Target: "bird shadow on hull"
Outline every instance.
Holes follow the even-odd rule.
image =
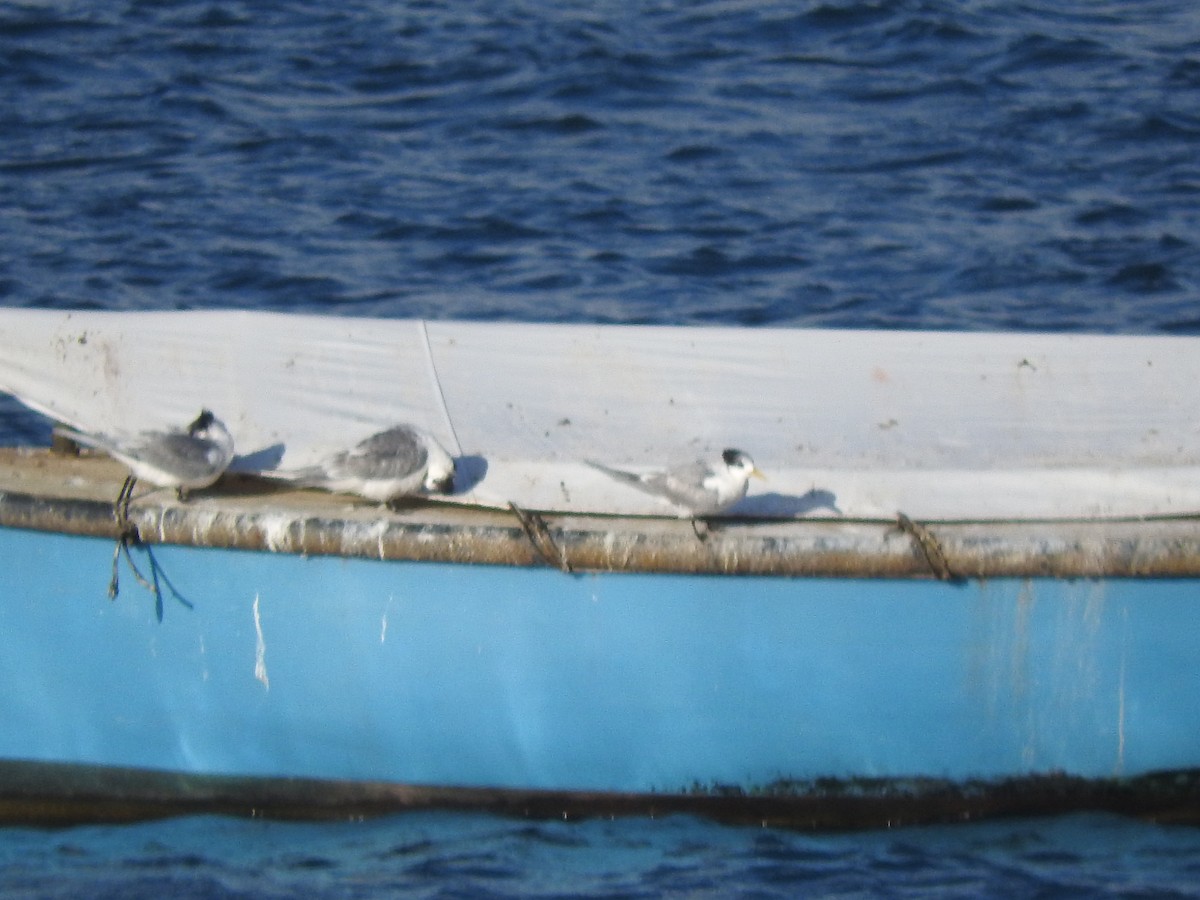
[[[285,453],[286,444],[279,442],[246,454],[239,454],[235,457],[227,471],[237,474],[251,474],[274,470],[278,467]]]
[[[482,481],[488,472],[488,464],[485,457],[478,455],[465,455],[455,458],[455,471],[453,491],[455,494],[470,491]]]
[[[842,512],[838,506],[836,493],[824,489],[814,488],[802,495],[781,494],[777,492],[754,494],[745,498],[728,511],[732,515],[741,517],[764,518],[796,518],[805,516],[815,511],[822,510],[841,516]]]

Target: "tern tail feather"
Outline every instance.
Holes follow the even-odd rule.
[[[643,479],[638,475],[609,467],[595,461],[589,460],[583,460],[587,465],[617,480],[636,486],[643,486]]]
[[[89,434],[65,425],[60,424],[54,426],[52,431],[55,436],[64,438],[86,447],[106,451],[110,451],[113,445],[110,441],[102,436]]]

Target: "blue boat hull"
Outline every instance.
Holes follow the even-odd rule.
[[[164,588],[159,602],[124,573],[118,599],[106,599],[113,541],[0,527],[0,554],[8,563],[0,615],[0,759],[174,771],[196,775],[329,779],[492,789],[631,793],[734,792],[751,795],[818,779],[1001,779],[1053,773],[1099,780],[1200,767],[1200,585],[1195,579],[998,580],[957,585],[934,581],[617,574],[566,575],[550,569],[316,557],[162,545],[151,550]],[[149,572],[148,551],[134,549],[134,559]]]

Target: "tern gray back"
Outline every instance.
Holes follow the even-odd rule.
[[[715,473],[710,465],[702,461],[698,461],[677,467],[665,472],[649,474],[642,479],[646,488],[683,507],[700,512],[715,511],[715,496],[712,491],[704,487],[704,481]]]
[[[423,471],[428,462],[428,453],[423,441],[414,429],[404,425],[394,427],[366,438],[349,451],[339,454],[331,460],[330,470],[336,470],[340,474],[364,478],[402,478]]]
[[[227,461],[217,443],[208,439],[197,438],[181,432],[147,434],[142,442],[128,451],[130,455],[164,472],[170,473],[186,480],[203,478],[224,467]]]

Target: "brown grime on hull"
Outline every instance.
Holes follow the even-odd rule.
[[[545,562],[512,511],[419,501],[394,511],[347,497],[308,490],[291,490],[247,476],[228,476],[183,504],[165,490],[140,495],[130,507],[130,518],[145,542],[298,554],[473,564],[544,566]],[[575,572],[600,571],[812,577],[937,578],[926,556],[908,535],[897,531],[896,520],[799,519],[779,521],[722,520],[702,543],[685,519],[567,515],[543,512],[539,516],[566,566]],[[1008,577],[1194,577],[1200,574],[1200,517],[1189,516],[1148,520],[1121,520],[937,523],[939,551],[956,576],[968,579]],[[122,467],[99,455],[69,456],[40,450],[2,448],[0,452],[0,526],[113,538],[117,533],[111,506],[125,473]]]
[[[287,820],[353,820],[417,810],[471,811],[531,819],[576,819],[696,815],[731,824],[810,830],[846,830],[971,821],[999,817],[1053,815],[1082,811],[1112,813],[1172,824],[1200,824],[1200,769],[1152,773],[1135,777],[1087,779],[1054,773],[993,780],[952,781],[926,778],[820,779],[781,782],[755,789],[725,787],[654,793],[461,787],[279,777],[212,776],[153,770],[24,761],[0,761],[0,824],[61,827],[90,823],[119,823],[187,815],[214,814]]]

